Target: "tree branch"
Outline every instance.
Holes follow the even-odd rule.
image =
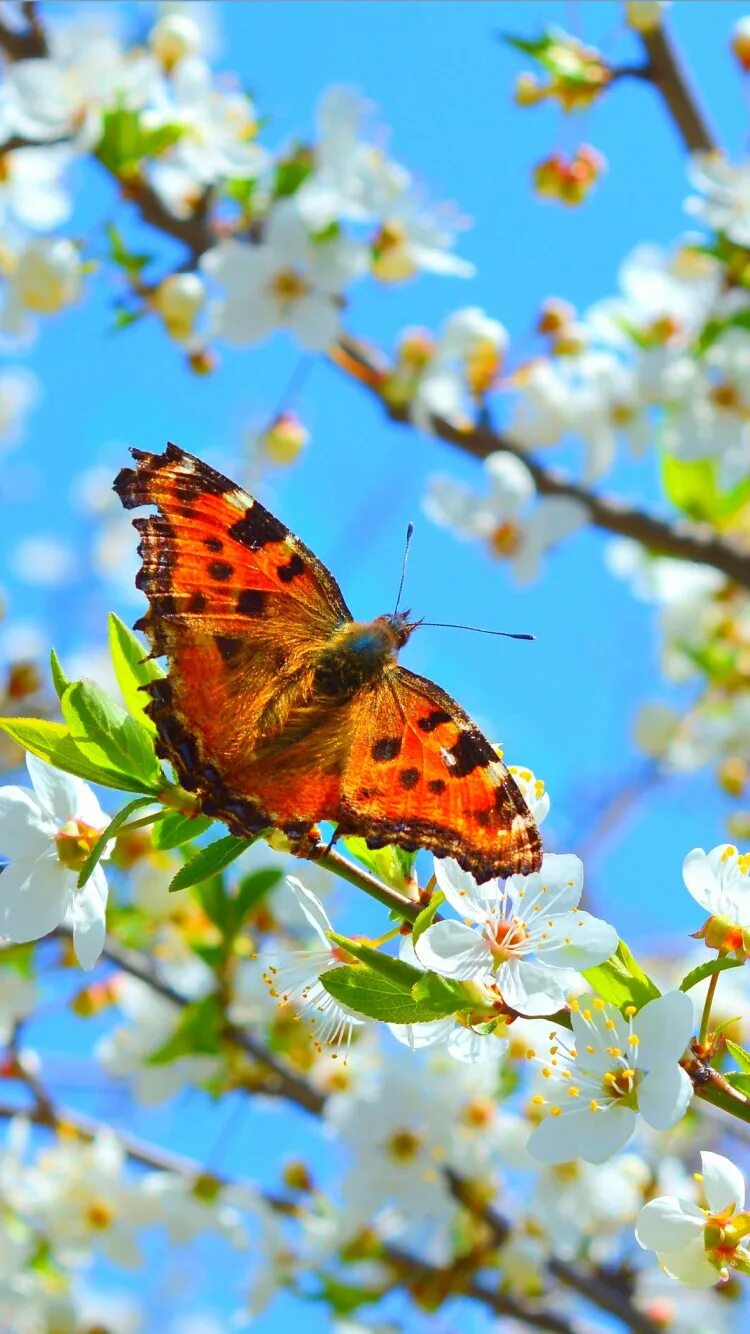
[[[45,34],[37,12],[37,5],[31,0],[25,0],[21,7],[21,13],[27,24],[25,29],[19,30],[8,26],[4,21],[0,20],[0,47],[12,61],[45,57],[49,54]]]
[[[563,474],[540,463],[508,435],[481,424],[465,427],[457,426],[441,417],[433,416],[431,420],[432,431],[438,438],[481,460],[498,451],[507,452],[522,460],[532,475],[539,494],[564,497],[578,501],[586,511],[589,522],[602,530],[632,539],[653,553],[709,566],[750,590],[750,552],[719,536],[711,527],[680,520],[672,524],[615,498],[604,497],[567,478]],[[400,424],[411,424],[408,408],[388,403],[382,392],[388,374],[383,362],[355,339],[345,335],[329,354],[334,364],[369,389],[391,420]]]
[[[690,151],[718,151],[719,145],[708,124],[691,86],[685,69],[672,43],[669,35],[661,24],[639,34],[647,57],[646,75],[661,96],[686,148]]]

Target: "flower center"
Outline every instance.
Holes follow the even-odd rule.
[[[521,543],[521,527],[508,519],[499,524],[489,538],[489,544],[493,553],[499,557],[506,557],[515,554]]]
[[[271,290],[274,297],[283,305],[289,306],[294,304],[308,293],[308,285],[304,279],[296,270],[291,269],[280,270],[274,275],[271,285]]]
[[[495,927],[493,932],[488,928],[486,936],[496,967],[501,963],[517,956],[520,945],[528,939],[528,935],[522,923],[514,919],[500,921]]]
[[[408,1129],[401,1129],[394,1132],[387,1144],[387,1147],[391,1154],[397,1161],[406,1162],[411,1161],[416,1158],[421,1148],[421,1139],[412,1131]]]
[[[77,819],[71,818],[60,828],[55,837],[58,858],[61,864],[68,869],[77,871],[81,869],[97,841],[101,831]]]
[[[89,1202],[86,1208],[85,1215],[86,1222],[91,1229],[97,1231],[103,1231],[109,1228],[114,1218],[114,1212],[105,1200],[95,1198]]]
[[[607,1097],[621,1101],[629,1100],[628,1105],[635,1107],[635,1090],[639,1074],[638,1070],[624,1066],[616,1066],[615,1068],[605,1073],[602,1081],[603,1091]]]

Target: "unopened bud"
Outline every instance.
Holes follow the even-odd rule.
[[[278,466],[287,466],[295,462],[308,442],[310,434],[300,419],[294,412],[286,411],[279,414],[265,431],[260,435],[259,442],[262,451],[268,460]]]
[[[750,16],[744,16],[736,22],[732,30],[730,45],[732,52],[736,58],[742,70],[746,73],[750,71]]]
[[[719,766],[717,774],[720,786],[731,796],[738,797],[742,795],[746,788],[750,774],[748,763],[739,756],[729,756]]]
[[[35,693],[41,688],[42,680],[39,670],[35,663],[28,661],[24,661],[11,664],[9,669],[6,690],[7,698],[14,700],[23,699]]]
[[[197,316],[205,301],[205,290],[202,280],[195,273],[176,273],[170,275],[159,284],[152,297],[152,304],[162,318],[169,334],[177,341],[184,341],[192,334]]]
[[[218,363],[218,359],[215,353],[205,347],[191,352],[188,358],[188,365],[193,372],[198,375],[206,375],[210,374],[215,370]]]
[[[183,58],[197,54],[200,50],[202,43],[201,32],[197,23],[184,13],[168,13],[156,23],[149,35],[149,44],[153,52],[164,68],[168,72]]]
[[[661,26],[662,16],[665,0],[627,0],[625,8],[626,12],[626,20],[629,27],[638,32],[643,34],[654,31]]]
[[[284,1183],[291,1190],[302,1192],[310,1192],[313,1188],[313,1180],[305,1163],[299,1159],[284,1164],[282,1174]]]

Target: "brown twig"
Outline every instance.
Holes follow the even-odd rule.
[[[442,417],[433,415],[430,428],[438,438],[479,459],[484,459],[498,451],[509,453],[523,461],[532,475],[539,494],[569,498],[581,504],[590,523],[607,532],[633,539],[650,552],[709,566],[746,588],[750,588],[750,552],[720,536],[710,527],[680,520],[670,523],[618,499],[602,496],[540,463],[508,435],[480,423],[467,427],[457,426]],[[331,361],[370,390],[390,419],[400,424],[410,424],[408,408],[388,403],[382,392],[387,373],[381,358],[348,335],[330,353]]]
[[[712,152],[719,150],[719,145],[708,124],[691,85],[684,67],[671,41],[669,34],[661,24],[639,35],[647,58],[646,77],[659,92],[688,151]]]
[[[21,7],[21,13],[26,22],[26,28],[21,30],[8,26],[4,21],[0,20],[0,47],[12,61],[46,57],[49,52],[44,30],[39,18],[36,4],[31,0],[25,0]]]

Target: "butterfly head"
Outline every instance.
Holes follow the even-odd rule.
[[[415,629],[419,627],[422,621],[410,621],[411,612],[407,611],[398,612],[383,615],[377,618],[374,624],[385,629],[392,643],[394,651],[398,652],[405,644]]]

